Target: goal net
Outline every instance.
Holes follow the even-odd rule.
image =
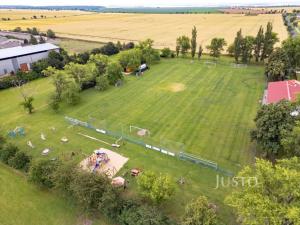
[[[131,135],[133,135],[139,137],[150,137],[150,133],[151,134],[149,130],[145,128],[141,128],[136,126],[130,125],[130,129],[129,130]]]

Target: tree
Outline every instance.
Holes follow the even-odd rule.
[[[56,36],[55,32],[53,31],[54,30],[48,29],[46,33],[46,36],[49,38],[55,38]]]
[[[289,60],[290,60],[291,66],[294,69],[296,69],[300,67],[300,37],[291,37],[284,41],[283,42],[282,47],[285,51],[288,56]]]
[[[242,62],[246,64],[249,63],[252,57],[253,46],[255,39],[253,36],[247,36],[241,40],[241,44],[240,46],[241,50]]]
[[[61,71],[57,70],[52,67],[48,67],[47,69],[43,71],[44,75],[47,76],[51,76],[53,85],[55,86],[55,95],[56,97],[59,101],[62,100],[62,95],[65,88],[67,84],[66,75],[64,71]]]
[[[241,56],[242,50],[242,42],[243,40],[242,31],[241,29],[238,31],[233,44],[233,53],[236,63],[240,62],[239,61],[239,57]]]
[[[269,57],[269,56],[273,51],[275,43],[279,41],[279,40],[276,33],[273,32],[273,27],[271,22],[268,22],[266,31],[264,37],[264,42],[262,51],[261,56],[261,60],[263,60]]]
[[[100,76],[96,78],[96,86],[95,88],[100,91],[104,91],[108,89],[109,87],[109,82],[107,78],[107,76]]]
[[[291,132],[294,126],[295,118],[291,116],[291,112],[294,111],[294,106],[290,102],[286,101],[282,101],[276,104],[263,105],[258,111],[255,120],[256,128],[251,132],[252,140],[255,140],[262,150],[265,157],[273,161],[284,154],[282,143],[281,141],[287,136],[287,133]]]
[[[57,112],[59,111],[61,99],[60,100],[58,96],[55,92],[54,94],[51,94],[49,100],[49,105],[52,110],[53,108],[53,111]]]
[[[224,50],[224,46],[226,46],[226,41],[222,38],[214,38],[211,40],[211,44],[206,47],[210,52],[210,55],[216,58],[218,58],[220,56],[221,52],[222,51]]]
[[[98,52],[104,55],[110,56],[116,54],[120,53],[119,52],[119,49],[118,48],[114,43],[110,42],[108,42],[108,43],[101,47],[99,51],[101,52]]]
[[[24,109],[28,111],[29,114],[32,114],[34,109],[33,104],[34,98],[31,96],[25,96],[24,99],[25,100],[21,103],[20,104],[22,105]]]
[[[3,146],[0,152],[0,159],[3,163],[8,164],[9,160],[14,157],[19,150],[17,146],[14,145],[9,143],[9,144]]]
[[[85,83],[95,80],[95,73],[94,69],[95,65],[91,64],[85,64],[85,65],[74,63],[68,63],[70,64],[66,65],[64,70],[68,77],[70,79],[76,83],[80,89],[84,89],[83,87]]]
[[[255,39],[254,46],[254,51],[255,61],[258,62],[260,57],[261,57],[261,54],[264,42],[264,31],[262,26],[260,26],[259,30]]]
[[[66,102],[70,105],[77,105],[80,101],[80,97],[79,93],[81,89],[77,83],[70,81],[72,82],[68,82],[64,91],[64,96],[66,100]]]
[[[41,44],[46,43],[45,39],[41,36],[39,38],[39,43]]]
[[[293,158],[292,159],[278,160],[275,166],[270,162],[262,159],[257,159],[255,167],[246,166],[238,175],[238,177],[242,177],[255,178],[257,182],[251,184],[247,183],[241,188],[235,189],[230,196],[226,197],[226,202],[229,206],[233,207],[238,217],[238,223],[244,225],[267,225],[271,224],[286,225],[299,224],[300,207],[299,203],[300,199],[300,192],[299,188],[300,182],[300,158]]]
[[[12,167],[19,170],[24,170],[26,172],[28,171],[31,160],[31,157],[26,154],[25,152],[19,151],[15,154],[15,156],[9,159],[8,164]]]
[[[161,51],[161,57],[165,58],[169,58],[171,56],[172,50],[171,52],[170,48],[163,48]]]
[[[201,44],[199,47],[198,54],[198,60],[200,60],[203,53],[203,49]]]
[[[96,55],[91,55],[91,56],[88,63],[94,63],[96,66],[97,72],[96,76],[100,76],[105,74],[106,72],[106,68],[109,62],[109,57],[105,55],[99,54],[94,54]]]
[[[57,69],[63,69],[64,65],[65,65],[64,61],[64,57],[59,53],[55,51],[50,51],[48,55],[48,58],[47,58],[49,66],[53,67]]]
[[[110,85],[115,85],[118,81],[123,79],[123,74],[122,72],[123,70],[121,66],[118,62],[110,62],[107,67],[106,75]]]
[[[37,45],[38,43],[37,39],[32,35],[30,35],[30,38],[29,43],[32,45]]]
[[[265,74],[267,77],[269,81],[278,81],[286,79],[289,76],[290,62],[289,58],[287,54],[283,48],[276,48],[276,50],[271,53],[265,67]]]
[[[197,44],[197,30],[195,26],[194,26],[192,30],[191,46],[191,55],[193,59],[194,57],[196,52]]]
[[[281,143],[283,147],[284,151],[284,155],[288,157],[292,157],[295,156],[300,157],[300,122],[298,121],[296,121],[296,123],[291,133],[288,133],[286,137],[281,140]]]
[[[160,59],[159,51],[153,49],[153,45],[154,41],[150,39],[146,39],[145,41],[140,41],[137,47],[137,48],[141,50],[141,59],[142,63],[144,63],[151,64],[159,61]]]
[[[109,185],[111,185],[107,177],[92,173],[89,173],[85,171],[78,171],[74,177],[73,178],[70,187],[70,189],[73,195],[78,202],[81,207],[85,210],[89,212],[96,212],[100,210],[101,210],[102,204],[102,199],[105,195]]]
[[[142,53],[140,49],[133,49],[125,51],[124,51],[119,54],[119,62],[121,66],[125,69],[132,71],[133,71],[137,70],[141,63]]]
[[[191,48],[190,41],[189,37],[182,35],[184,36],[182,36],[178,38],[177,39],[177,45],[181,47],[179,48],[182,55],[185,56],[189,49]]]
[[[153,207],[148,206],[144,204],[145,205],[140,205],[135,202],[131,202],[127,201],[124,205],[119,217],[118,218],[118,224],[123,225],[175,225],[175,223],[174,223],[164,216],[156,209]]]
[[[44,59],[40,60],[36,62],[32,63],[31,69],[38,74],[42,74],[42,71],[46,70],[49,66],[48,61],[47,59]]]
[[[142,194],[150,199],[156,203],[160,203],[168,199],[173,195],[174,191],[174,187],[172,183],[171,179],[169,176],[160,174],[158,175],[151,171],[146,171],[139,177],[138,182],[138,186]]]
[[[177,38],[176,43],[176,51],[175,49],[176,53],[177,58],[178,57],[180,52],[180,47],[181,49],[180,44],[180,40],[181,39]]]
[[[217,221],[216,210],[214,206],[208,202],[207,198],[204,196],[200,196],[186,206],[184,215],[182,221],[181,225],[217,225]]]
[[[59,164],[59,162],[51,160],[40,160],[36,162],[31,166],[29,174],[29,180],[39,186],[45,188],[53,188],[55,185],[53,176]]]

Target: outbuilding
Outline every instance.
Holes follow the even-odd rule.
[[[31,68],[32,63],[36,62],[42,59],[44,59],[48,57],[49,52],[54,51],[59,52],[59,47],[55,45],[48,43],[43,43],[45,44],[41,44],[28,46],[21,47],[23,46],[14,47],[12,48],[0,49],[0,77],[10,73],[15,73],[19,70],[24,71],[29,71]]]

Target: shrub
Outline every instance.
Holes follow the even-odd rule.
[[[30,169],[29,178],[30,181],[36,184],[41,187],[46,188],[53,188],[55,184],[54,183],[54,179],[53,177],[56,170],[59,164],[59,162],[50,160],[39,160],[41,161],[37,161],[35,164],[34,163]]]
[[[119,52],[119,49],[118,48],[114,43],[110,42],[109,42],[100,48],[100,52],[98,52],[104,55],[110,56],[116,54],[120,53]]]
[[[3,163],[8,164],[9,160],[14,157],[19,150],[18,147],[12,144],[9,144],[5,145],[2,149],[0,153],[0,159]]]
[[[72,195],[71,186],[72,181],[73,183],[74,178],[77,174],[77,170],[76,166],[77,165],[72,162],[70,163],[65,163],[59,164],[57,168],[53,174],[54,181],[55,185],[55,188],[63,193],[63,194],[68,195]]]
[[[108,81],[110,85],[115,85],[118,81],[123,79],[122,69],[121,65],[117,62],[112,62],[108,64],[106,72]]]
[[[138,179],[138,186],[142,194],[150,199],[156,203],[160,203],[165,200],[169,199],[173,194],[175,189],[173,183],[172,185],[171,179],[169,176],[160,174],[158,175],[151,171],[145,171]]]
[[[73,195],[83,209],[89,212],[94,212],[98,211],[101,207],[101,205],[102,199],[105,194],[105,193],[108,188],[108,186],[112,186],[111,185],[107,177],[101,176],[97,174],[85,172],[86,171],[78,171],[71,184],[71,190],[73,194]]]
[[[61,100],[57,94],[55,93],[51,95],[49,99],[49,105],[52,110],[53,108],[53,111],[57,112],[59,109]]]
[[[55,38],[56,36],[54,31],[50,29],[48,29],[46,35],[48,38]]]
[[[109,82],[106,76],[99,76],[101,77],[97,77],[96,80],[96,90],[103,91],[107,90],[109,87]]]
[[[172,52],[171,52],[170,48],[165,48],[161,50],[161,57],[165,58],[169,58],[170,57]]]
[[[25,152],[20,151],[16,153],[15,156],[9,159],[8,164],[12,167],[19,170],[24,170],[26,173],[28,170],[30,165],[31,159],[32,158],[25,153]]]
[[[64,92],[64,96],[68,104],[73,105],[77,105],[80,101],[80,94],[79,96],[80,89],[76,83],[72,82],[68,84],[65,91]]]
[[[170,220],[159,212],[156,208],[147,206],[148,205],[140,205],[136,203],[132,202],[131,203],[127,203],[123,209],[118,219],[120,225],[169,225],[173,224],[175,225],[175,222],[170,221]]]

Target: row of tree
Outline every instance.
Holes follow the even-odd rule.
[[[253,56],[256,62],[263,61],[268,58],[273,51],[275,43],[279,41],[277,34],[273,32],[273,26],[269,21],[265,33],[262,26],[260,27],[256,37],[251,36],[247,36],[243,37],[241,29],[238,31],[234,41],[228,48],[228,53],[235,58],[236,63],[242,62],[243,63],[249,63]]]

